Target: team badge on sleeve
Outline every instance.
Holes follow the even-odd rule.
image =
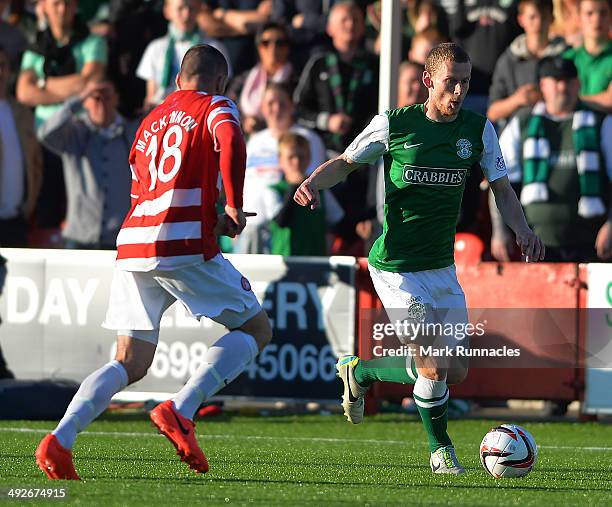
[[[496,169],[501,172],[502,170],[503,172],[506,168],[503,156],[500,156],[496,157]]]
[[[242,288],[246,291],[250,291],[251,289],[251,285],[249,281],[246,277],[242,276],[241,279],[241,284]]]

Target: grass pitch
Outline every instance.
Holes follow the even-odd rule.
[[[66,488],[67,499],[51,501],[95,505],[284,505],[545,505],[612,505],[612,426],[594,423],[522,423],[518,421],[454,420],[448,425],[460,459],[469,473],[459,477],[436,476],[429,471],[426,438],[420,423],[415,417],[400,415],[383,415],[367,418],[360,426],[353,426],[338,416],[296,416],[268,417],[226,416],[198,421],[199,440],[209,459],[211,469],[207,475],[197,475],[180,462],[169,442],[156,434],[144,416],[110,416],[95,423],[78,438],[75,450],[75,464],[83,482],[47,481],[35,464],[33,454],[39,440],[55,424],[50,422],[0,421],[0,504],[7,500],[8,488]],[[539,462],[528,478],[494,480],[480,465],[478,455],[479,443],[488,429],[501,422],[516,422],[526,427],[534,436],[539,446]],[[48,499],[36,503],[52,503]]]

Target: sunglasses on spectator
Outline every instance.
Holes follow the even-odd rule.
[[[260,45],[267,48],[271,45],[274,45],[283,48],[285,48],[289,46],[289,41],[286,39],[263,39],[260,41]]]

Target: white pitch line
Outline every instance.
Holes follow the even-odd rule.
[[[271,436],[239,435],[215,434],[200,433],[197,438],[230,439],[255,440],[279,440],[302,441],[313,441],[337,443],[348,443],[355,442],[379,444],[400,444],[405,445],[407,441],[387,440],[359,439],[332,438],[318,437],[275,437]],[[153,429],[151,433],[123,432],[110,432],[88,431],[83,432],[82,435],[101,436],[123,436],[140,437],[163,436],[155,433]],[[45,434],[50,432],[50,429],[14,428],[10,428],[0,427],[0,432],[31,433],[36,433]]]
[[[268,436],[244,435],[210,434],[203,433],[197,436],[203,439],[209,438],[218,439],[265,440],[270,440],[275,441],[280,440],[314,442],[349,443],[385,444],[388,445],[406,445],[411,443],[410,441],[388,440],[364,439],[333,438],[319,437],[290,437]],[[142,437],[159,437],[163,436],[152,431],[151,433],[133,432],[114,432],[84,431],[83,435],[96,436]],[[538,449],[571,450],[596,451],[612,451],[612,447],[555,446],[543,445],[538,445]],[[34,433],[45,434],[50,432],[50,429],[18,428],[0,427],[0,432],[9,433]]]

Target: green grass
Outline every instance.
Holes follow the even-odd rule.
[[[471,420],[450,421],[450,429],[458,454],[469,473],[459,477],[434,476],[428,469],[428,450],[423,430],[416,418],[399,415],[384,415],[368,418],[361,426],[354,426],[335,416],[225,417],[198,422],[198,434],[212,468],[205,476],[196,475],[178,460],[171,445],[162,437],[155,434],[144,416],[109,416],[95,423],[78,438],[75,450],[75,464],[83,482],[48,482],[34,464],[33,452],[44,431],[54,427],[50,422],[0,421],[0,490],[5,497],[9,487],[67,487],[68,502],[90,505],[305,505],[545,505],[612,505],[612,426],[593,423],[522,423],[534,436],[540,447],[538,465],[527,478],[495,480],[485,472],[478,461],[478,447],[483,436],[492,425],[503,421]]]

